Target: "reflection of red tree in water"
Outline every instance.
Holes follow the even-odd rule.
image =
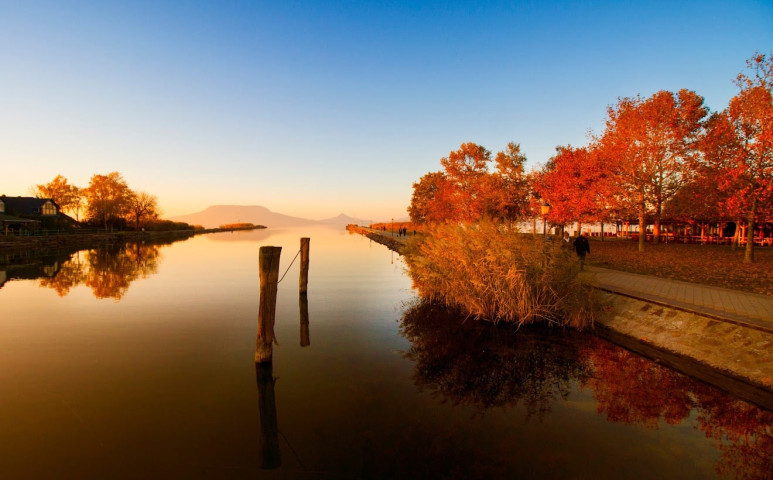
[[[721,460],[717,467],[717,471],[720,475],[733,476],[738,479],[768,479],[773,477],[773,413],[759,409],[752,405],[738,400],[729,402],[724,394],[718,391],[709,391],[699,396],[697,400],[699,410],[698,421],[700,427],[707,437],[715,439],[722,454]]]
[[[685,377],[630,352],[602,341],[595,341],[588,350],[588,357],[593,367],[594,375],[583,383],[583,386],[592,390],[598,402],[597,411],[605,415],[609,421],[622,423],[642,425],[648,428],[657,428],[661,417],[667,424],[678,424],[688,416],[693,405],[688,392],[681,388]]]
[[[704,431],[707,437],[715,439],[722,454],[716,469],[720,475],[749,480],[770,478],[773,471],[773,414],[730,396],[722,392],[601,340],[588,343],[586,355],[593,368],[593,376],[582,381],[583,387],[591,389],[598,403],[597,411],[610,421],[644,426],[648,428],[658,428],[661,420],[669,424],[679,424],[687,418],[692,410],[697,410],[697,427]]]

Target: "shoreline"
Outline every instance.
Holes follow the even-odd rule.
[[[773,334],[768,331],[761,330],[713,315],[708,315],[697,308],[691,310],[683,305],[669,305],[662,302],[652,302],[595,286],[608,309],[590,332],[615,344],[704,382],[708,383],[765,409],[773,411]],[[360,234],[400,254],[407,237],[393,237],[364,227],[349,225],[346,230]],[[591,275],[585,280],[593,286],[594,280]]]
[[[3,257],[22,253],[26,251],[43,249],[48,250],[54,250],[64,248],[83,248],[126,241],[156,239],[180,239],[189,238],[196,235],[213,233],[262,229],[268,228],[261,225],[250,227],[218,228],[195,230],[138,231],[93,232],[85,233],[76,231],[71,233],[33,236],[9,237],[14,239],[9,242],[8,237],[0,236],[0,264],[3,264]]]

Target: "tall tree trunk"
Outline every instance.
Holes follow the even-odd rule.
[[[602,220],[601,225],[601,231],[600,235],[601,237],[601,241],[604,241],[604,223]]]
[[[582,234],[582,225],[581,221],[578,220],[577,223],[577,236],[581,236]]]
[[[653,244],[657,244],[660,243],[661,237],[661,221],[663,201],[662,200],[662,188],[663,179],[661,173],[660,177],[660,181],[659,185],[662,186],[658,189],[658,193],[653,230]]]
[[[740,243],[740,228],[741,220],[737,218],[735,225],[735,229],[732,240],[732,251],[736,250]]]
[[[645,213],[645,207],[644,192],[640,190],[639,195],[639,227],[638,250],[639,252],[643,252],[644,248],[646,232]]]
[[[752,199],[752,204],[748,216],[748,220],[746,240],[746,247],[744,257],[744,263],[754,263],[754,229],[755,221],[756,199]]]

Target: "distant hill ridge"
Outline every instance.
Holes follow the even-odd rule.
[[[271,211],[265,207],[256,205],[247,206],[241,205],[213,205],[202,211],[182,216],[172,217],[171,220],[184,222],[194,225],[201,225],[206,228],[214,228],[222,225],[236,223],[250,223],[272,227],[288,227],[312,225],[320,225],[343,226],[350,224],[368,225],[374,221],[350,217],[342,213],[336,217],[320,220],[315,220],[291,216]]]

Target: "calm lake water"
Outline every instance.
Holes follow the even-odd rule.
[[[0,269],[0,479],[203,478],[353,479],[364,478],[640,478],[644,479],[771,478],[773,451],[773,415],[589,335],[527,328],[516,333],[470,322],[418,302],[399,256],[361,236],[339,230],[319,228],[202,235],[168,245],[133,245],[107,250],[82,251],[46,265]],[[308,305],[298,301],[298,260],[279,284],[274,362],[271,369],[257,369],[253,363],[259,292],[258,251],[261,245],[283,246],[280,274],[290,266],[302,236],[312,237]],[[309,309],[307,331],[300,321],[303,307]]]

